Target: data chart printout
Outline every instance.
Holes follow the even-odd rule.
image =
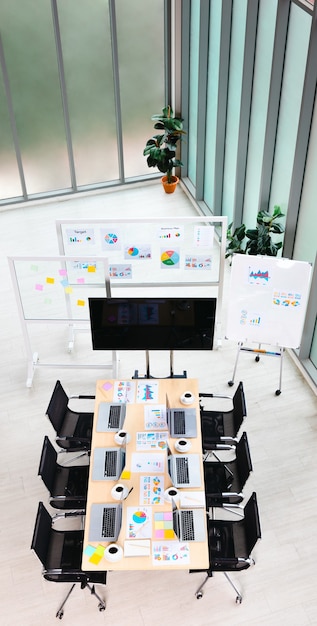
[[[300,346],[308,299],[311,275],[311,265],[306,262],[272,257],[235,254],[233,258],[231,270],[226,338],[240,342],[251,342],[266,343],[294,349]]]

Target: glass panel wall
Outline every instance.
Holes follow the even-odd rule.
[[[114,103],[114,90],[108,3],[104,1],[90,2],[86,0],[79,2],[75,0],[59,0],[57,4],[65,78],[67,101],[77,186],[88,185],[118,178],[118,157]]]
[[[7,199],[16,200],[35,195],[39,196],[121,183],[125,181],[125,177],[152,176],[154,171],[148,169],[143,154],[144,145],[153,132],[152,113],[159,113],[165,105],[165,66],[164,53],[165,31],[165,8],[169,3],[159,0],[152,0],[150,12],[148,0],[80,0],[2,0],[0,4],[0,69],[0,160],[6,164],[1,170],[0,203],[5,204]]]
[[[62,106],[50,3],[33,0],[2,0],[0,4],[0,25],[4,54],[12,97],[13,111],[22,158],[26,185],[29,194],[35,194],[66,187],[70,185]],[[0,124],[2,132],[9,134],[6,119],[1,117]],[[0,151],[4,150],[1,144]],[[14,166],[13,177],[16,169]]]
[[[286,215],[287,210],[298,126],[306,64],[311,22],[311,16],[296,5],[292,3],[289,23],[280,106],[277,135],[275,148],[273,172],[270,199],[270,209],[272,210],[274,205],[278,204]]]
[[[187,138],[189,150],[188,151],[188,176],[192,183],[196,186],[196,169],[197,147],[197,128],[198,106],[198,92],[199,58],[199,44],[200,40],[199,36],[200,26],[200,2],[191,2],[191,16],[190,33],[189,80],[190,84],[189,97],[189,109],[188,132],[188,138]]]
[[[271,75],[275,28],[277,5],[276,0],[266,0],[266,2],[261,2],[259,6],[258,24],[257,29],[255,63],[252,96],[252,104],[249,135],[248,152],[243,213],[243,220],[248,227],[253,228],[255,223],[256,214],[259,207],[262,169],[262,162],[261,155],[263,154]]]
[[[125,177],[133,177],[143,174],[152,174],[157,170],[149,169],[143,156],[143,150],[147,140],[155,133],[151,119],[152,114],[161,113],[163,107],[169,103],[165,102],[164,89],[164,17],[162,0],[151,0],[150,9],[148,0],[137,0],[137,20],[136,16],[136,3],[125,0],[117,0],[116,5],[120,91],[123,137],[124,165]]]

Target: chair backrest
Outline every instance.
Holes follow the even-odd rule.
[[[247,414],[246,403],[243,384],[241,380],[233,397],[233,418],[235,431],[235,435],[237,434]]]
[[[59,380],[57,380],[47,409],[46,414],[49,418],[57,434],[60,432],[68,405],[69,398],[68,397]]]
[[[41,477],[48,490],[52,495],[56,472],[57,458],[57,453],[55,449],[46,435],[44,438],[38,473]]]
[[[236,465],[240,483],[240,489],[242,489],[246,482],[252,470],[252,464],[248,440],[246,432],[243,432],[239,441],[236,447]]]
[[[254,491],[244,508],[244,516],[245,532],[248,555],[251,555],[253,549],[259,538],[261,538],[261,530],[259,514],[257,502],[257,497]]]
[[[51,529],[52,519],[50,515],[44,506],[43,502],[39,502],[38,508],[32,540],[31,547],[37,555],[44,567],[46,567],[48,551],[50,540]]]

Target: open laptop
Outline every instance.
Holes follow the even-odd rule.
[[[201,479],[200,454],[171,454],[170,450],[168,450],[167,463],[168,461],[168,472],[175,488],[196,488],[201,486]]]
[[[94,449],[93,456],[92,480],[117,480],[121,474],[125,464],[125,447],[102,447]]]
[[[121,528],[122,512],[122,503],[96,504],[91,504],[88,540],[97,542],[101,541],[105,542],[110,541],[116,541],[118,537]]]
[[[206,540],[206,523],[205,519],[206,515],[205,508],[185,509],[178,509],[174,501],[173,502],[173,530],[180,541],[195,541],[202,542]]]
[[[197,437],[197,423],[196,408],[181,408],[183,407],[175,408],[170,408],[168,398],[166,398],[166,418],[169,430],[171,437],[176,438],[182,437],[193,438]]]
[[[122,428],[124,423],[126,412],[126,404],[120,403],[100,402],[98,410],[96,432],[116,432]]]

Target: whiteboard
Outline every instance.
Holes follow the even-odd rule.
[[[235,254],[232,260],[226,333],[226,338],[240,342],[254,342],[274,345],[297,349],[300,345],[308,299],[311,275],[311,265],[306,262],[266,256],[258,256]]]

